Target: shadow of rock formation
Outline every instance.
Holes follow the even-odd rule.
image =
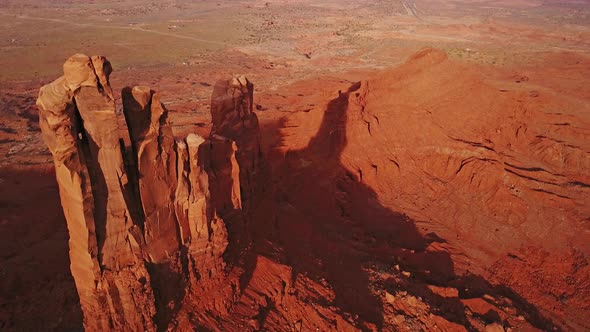
[[[0,286],[0,331],[83,331],[82,315],[79,298],[70,270],[70,264],[68,256],[68,234],[62,210],[59,204],[59,198],[54,171],[48,167],[25,167],[0,169],[1,188],[0,193]]]
[[[384,331],[413,330],[486,330],[511,328],[508,318],[524,321],[539,329],[550,330],[558,328],[536,308],[508,287],[493,286],[483,278],[474,274],[456,275],[452,258],[445,246],[447,241],[434,233],[421,234],[413,219],[381,205],[375,192],[363,182],[363,172],[352,173],[342,165],[341,156],[349,137],[346,132],[350,102],[358,103],[361,96],[358,92],[364,83],[358,82],[328,103],[319,130],[304,149],[287,151],[284,156],[279,154],[269,159],[272,166],[272,176],[266,185],[271,188],[260,204],[253,229],[255,263],[265,262],[265,267],[253,265],[253,269],[268,270],[262,278],[283,278],[283,292],[263,290],[260,285],[249,285],[243,297],[251,297],[240,302],[242,314],[253,318],[255,330],[344,330],[348,328]],[[263,129],[268,137],[280,137],[279,129],[286,125],[280,123]],[[280,271],[273,277],[270,271],[277,266],[284,266],[292,275],[286,278]],[[324,309],[337,313],[344,321],[326,317]],[[267,303],[252,312],[245,308],[253,303]],[[316,284],[311,287],[309,281],[298,282],[299,277],[309,278]],[[284,304],[292,301],[298,304],[286,310]],[[315,320],[310,311],[315,311],[320,319]],[[286,318],[295,316],[303,319],[290,321]],[[323,293],[332,295],[310,296]]]

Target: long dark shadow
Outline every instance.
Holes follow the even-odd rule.
[[[335,293],[335,301],[326,305],[334,305],[342,312],[372,323],[382,330],[384,321],[382,302],[377,294],[380,289],[393,293],[405,291],[429,304],[435,314],[470,330],[474,329],[467,318],[467,310],[460,300],[485,295],[504,296],[512,300],[519,313],[538,329],[551,329],[555,325],[548,319],[543,317],[537,309],[513,291],[504,287],[495,287],[481,277],[476,275],[456,276],[451,255],[447,252],[433,252],[425,250],[431,242],[447,242],[434,233],[423,235],[418,231],[415,221],[380,204],[374,191],[362,182],[362,173],[353,174],[341,164],[340,157],[347,143],[346,127],[349,95],[361,86],[357,83],[328,103],[320,128],[306,148],[289,152],[284,156],[270,153],[271,175],[267,185],[271,187],[263,199],[262,209],[253,220],[253,236],[256,253],[279,261],[292,267],[295,279],[301,273],[317,281],[325,278]],[[411,272],[411,278],[376,280],[370,280],[367,270],[376,266],[386,267],[386,273],[394,275],[393,265],[399,265],[402,270]],[[443,297],[433,292],[429,285],[458,288],[460,297]],[[279,133],[285,122],[261,127],[263,137],[272,138]]]

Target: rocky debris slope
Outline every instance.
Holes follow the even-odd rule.
[[[119,132],[113,94],[109,83],[110,63],[103,57],[76,54],[64,64],[64,75],[41,89],[37,103],[40,111],[40,122],[43,138],[53,155],[62,204],[70,235],[71,271],[77,286],[86,330],[145,330],[166,329],[187,291],[197,294],[227,290],[209,302],[201,301],[202,309],[212,313],[223,312],[239,290],[226,279],[247,246],[247,241],[241,241],[228,256],[228,235],[233,226],[227,224],[228,220],[238,223],[242,216],[242,199],[251,199],[251,190],[242,194],[241,179],[245,179],[249,187],[254,187],[254,177],[260,157],[258,143],[258,122],[251,110],[253,85],[249,83],[237,91],[216,91],[216,112],[225,120],[209,141],[191,133],[186,139],[175,140],[167,120],[167,112],[157,93],[146,87],[124,88],[122,94],[123,108],[131,146],[126,146]],[[248,82],[244,77],[220,83]]]
[[[339,80],[332,84],[324,78],[287,88],[297,92],[284,98],[296,109],[302,105],[317,104],[312,111],[288,114],[279,125],[281,139],[273,152],[274,197],[277,201],[265,223],[259,224],[257,250],[291,267],[297,284],[302,276],[315,276],[314,294],[323,294],[322,298],[305,297],[317,310],[326,302],[353,316],[345,319],[356,327],[389,330],[481,330],[498,328],[516,330],[586,330],[588,326],[590,271],[588,237],[589,194],[588,91],[567,83],[572,75],[588,75],[588,58],[577,57],[562,80],[553,77],[549,82],[563,82],[560,93],[546,86],[540,77],[524,82],[521,75],[449,60],[444,52],[427,48],[412,56],[406,63],[356,83]],[[277,304],[267,313],[266,325],[277,324],[285,313]],[[324,86],[329,85],[341,90],[326,103]],[[303,319],[304,329],[313,329],[320,323]],[[268,297],[282,304],[287,296]],[[282,251],[274,250],[265,242],[271,242]],[[298,295],[305,292],[288,289]],[[306,95],[300,102],[297,94]],[[322,287],[322,279],[330,291]]]

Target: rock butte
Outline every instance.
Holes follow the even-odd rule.
[[[53,155],[61,201],[68,227],[71,267],[84,315],[84,328],[90,331],[117,330],[319,331],[478,330],[483,331],[585,329],[589,312],[588,287],[590,268],[583,255],[589,249],[584,237],[575,238],[576,222],[587,216],[590,160],[583,147],[565,143],[567,138],[588,135],[573,125],[545,133],[544,123],[555,122],[552,116],[536,109],[540,104],[559,105],[561,99],[524,91],[500,91],[473,67],[448,60],[444,52],[425,48],[400,66],[339,91],[320,114],[293,115],[284,126],[291,142],[279,148],[271,166],[261,147],[261,129],[253,107],[253,84],[241,76],[215,83],[211,100],[212,129],[208,139],[191,133],[185,138],[174,137],[158,93],[147,87],[125,87],[121,93],[129,144],[120,136],[114,99],[109,79],[112,69],[105,57],[74,55],[64,65],[64,76],[41,88],[38,103],[43,138]],[[564,300],[559,304],[536,287],[538,280],[552,280],[547,291]],[[468,240],[442,239],[438,234],[451,234],[450,228],[459,234],[470,233]],[[562,265],[558,270],[534,274],[540,264]],[[560,270],[572,268],[568,281],[560,281]],[[556,250],[553,256],[531,245],[542,240],[545,250]],[[547,229],[560,230],[555,237]]]
[[[86,330],[154,330],[170,320],[171,306],[178,305],[181,298],[167,297],[191,290],[194,295],[221,292],[233,282],[226,275],[227,265],[237,259],[246,242],[241,243],[235,258],[222,258],[228,246],[227,221],[241,223],[242,196],[241,178],[247,179],[249,187],[255,185],[257,164],[261,156],[257,147],[259,131],[256,116],[251,109],[252,85],[243,77],[221,83],[214,94],[219,130],[209,141],[191,133],[185,140],[175,140],[166,118],[167,112],[157,93],[144,86],[124,88],[122,92],[123,109],[132,145],[127,150],[119,135],[114,99],[109,83],[110,63],[103,57],[76,54],[64,64],[64,76],[41,88],[38,101],[43,137],[54,157],[61,199],[70,234],[71,270],[79,293]],[[236,291],[226,291],[222,300],[212,302],[204,309],[221,314],[227,311]]]

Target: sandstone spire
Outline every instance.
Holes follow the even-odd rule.
[[[236,156],[240,169],[241,196],[246,209],[255,192],[262,161],[260,142],[260,133],[258,119],[253,110],[253,99],[254,85],[243,76],[239,76],[228,80],[221,80],[216,83],[212,96],[211,105],[212,120],[213,124],[211,132],[212,139],[223,137],[235,141],[237,147]]]
[[[178,228],[174,205],[174,196],[177,185],[175,141],[170,127],[167,121],[167,113],[164,107],[160,102],[159,94],[146,87],[139,86],[131,88],[126,88],[122,90],[123,110],[127,124],[139,176],[139,192],[145,218],[144,231],[148,254],[151,261],[160,262],[179,249]]]
[[[172,308],[185,302],[186,297],[200,298],[209,291],[218,293],[210,300],[199,300],[193,309],[227,313],[238,297],[237,279],[244,270],[238,269],[229,273],[248,247],[249,237],[244,222],[243,195],[251,196],[260,161],[259,130],[256,115],[252,113],[252,84],[242,77],[218,83],[212,98],[214,127],[210,140],[191,133],[186,139],[175,139],[167,119],[167,111],[156,92],[143,86],[122,89],[123,110],[130,138],[130,147],[125,147],[120,134],[113,93],[109,83],[111,65],[104,57],[76,54],[64,64],[64,76],[41,88],[38,101],[42,134],[54,158],[61,199],[70,235],[71,268],[80,298],[87,330],[132,330],[151,331],[168,328],[175,313]]]
[[[140,330],[154,330],[152,317],[155,313],[153,293],[150,287],[150,277],[141,259],[141,233],[135,232],[135,225],[129,214],[124,195],[126,178],[118,137],[114,102],[108,86],[103,86],[101,82],[108,84],[108,75],[110,66],[104,58],[91,58],[78,54],[69,59],[64,66],[64,76],[42,88],[37,102],[43,136],[53,155],[62,204],[70,234],[70,249],[71,269],[78,291],[84,315],[85,327],[89,330],[102,330],[130,328]],[[143,303],[139,307],[134,303]]]

